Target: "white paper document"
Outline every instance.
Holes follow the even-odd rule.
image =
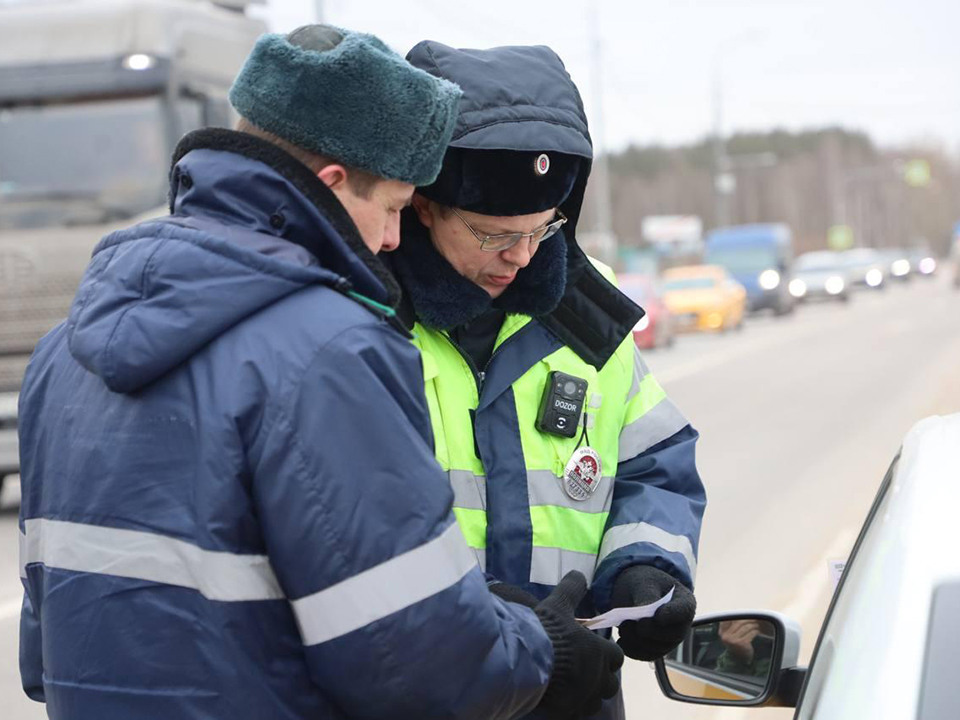
[[[653,617],[658,608],[669,602],[673,598],[674,589],[672,589],[662,598],[648,605],[620,608],[616,608],[602,614],[589,619],[578,619],[579,623],[592,630],[616,627],[626,621]]]

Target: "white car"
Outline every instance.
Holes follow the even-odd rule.
[[[883,289],[886,285],[885,262],[881,253],[871,248],[855,248],[842,253],[841,258],[846,264],[853,285],[874,289]]]
[[[960,504],[960,414],[923,419],[906,436],[900,454],[892,461],[836,589],[808,669],[796,666],[800,641],[798,625],[774,612],[726,613],[698,618],[681,647],[655,664],[662,691],[671,699],[712,705],[796,707],[795,720],[956,720],[960,715],[960,526],[956,519]]]
[[[799,302],[815,299],[833,299],[845,302],[850,300],[850,291],[853,281],[849,267],[840,253],[831,251],[816,251],[802,254],[796,258],[793,267],[793,276],[788,286],[789,292]]]

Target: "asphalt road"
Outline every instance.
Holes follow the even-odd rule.
[[[708,489],[709,503],[701,541],[697,593],[700,612],[763,608],[783,612],[801,624],[805,632],[800,661],[808,659],[831,592],[827,561],[846,557],[885,470],[910,426],[925,416],[960,411],[960,374],[956,370],[960,353],[960,296],[942,279],[918,280],[878,293],[859,293],[849,305],[832,304],[802,307],[792,317],[750,317],[744,330],[720,336],[682,337],[673,349],[650,352],[646,358],[666,389],[701,433],[698,463]],[[27,700],[20,692],[16,661],[20,586],[17,569],[16,487],[5,490],[0,513],[0,715],[7,720],[26,720],[43,717],[42,707]],[[624,677],[629,719],[721,718],[727,720],[758,717],[756,710],[700,708],[663,699],[648,664],[629,662]],[[769,720],[790,717],[790,710],[764,710],[759,717]]]

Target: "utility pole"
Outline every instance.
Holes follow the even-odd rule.
[[[324,23],[325,14],[324,9],[324,0],[314,0],[315,12],[315,21],[318,25]]]
[[[713,140],[712,144],[714,164],[714,188],[716,207],[716,226],[729,225],[730,218],[728,198],[736,189],[736,179],[731,170],[730,160],[727,154],[723,134],[723,90],[722,63],[724,54],[730,49],[741,48],[751,40],[758,38],[758,32],[754,29],[748,29],[720,42],[715,49],[713,56],[714,81],[713,94],[714,115],[713,122]]]
[[[715,55],[714,64],[714,116],[713,139],[714,179],[714,187],[716,214],[716,226],[721,227],[729,225],[729,218],[727,198],[733,192],[735,179],[729,172],[729,163],[723,138],[722,115],[723,100],[722,95],[722,79],[721,54],[719,48]]]
[[[608,154],[604,146],[603,81],[600,30],[600,11],[601,3],[587,3],[587,12],[593,11],[590,15],[590,46],[591,82],[594,95],[594,122],[591,130],[595,159],[592,172],[592,179],[595,183],[597,203],[597,232],[602,235],[612,236],[612,218]]]

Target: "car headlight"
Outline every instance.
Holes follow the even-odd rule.
[[[895,276],[900,277],[907,275],[910,271],[910,262],[906,259],[898,259],[892,263],[891,269]]]
[[[136,53],[125,56],[121,63],[124,69],[136,71],[143,71],[153,68],[156,64],[156,58],[150,55],[142,53]]]
[[[831,276],[826,280],[825,285],[826,292],[831,295],[836,295],[843,292],[845,285],[843,279],[838,276]]]
[[[789,284],[788,288],[791,295],[796,298],[803,297],[807,291],[807,287],[805,282],[799,279],[794,279]]]
[[[927,257],[922,259],[919,263],[919,269],[922,274],[932,274],[935,270],[937,265],[935,259],[930,257]]]
[[[870,287],[877,287],[883,283],[883,275],[881,270],[874,268],[868,271],[865,276],[865,282]]]
[[[649,326],[649,314],[645,314],[636,324],[633,329],[634,332],[640,332],[647,329]]]
[[[780,275],[776,270],[768,269],[761,273],[758,281],[761,288],[765,290],[774,290],[780,283]]]

